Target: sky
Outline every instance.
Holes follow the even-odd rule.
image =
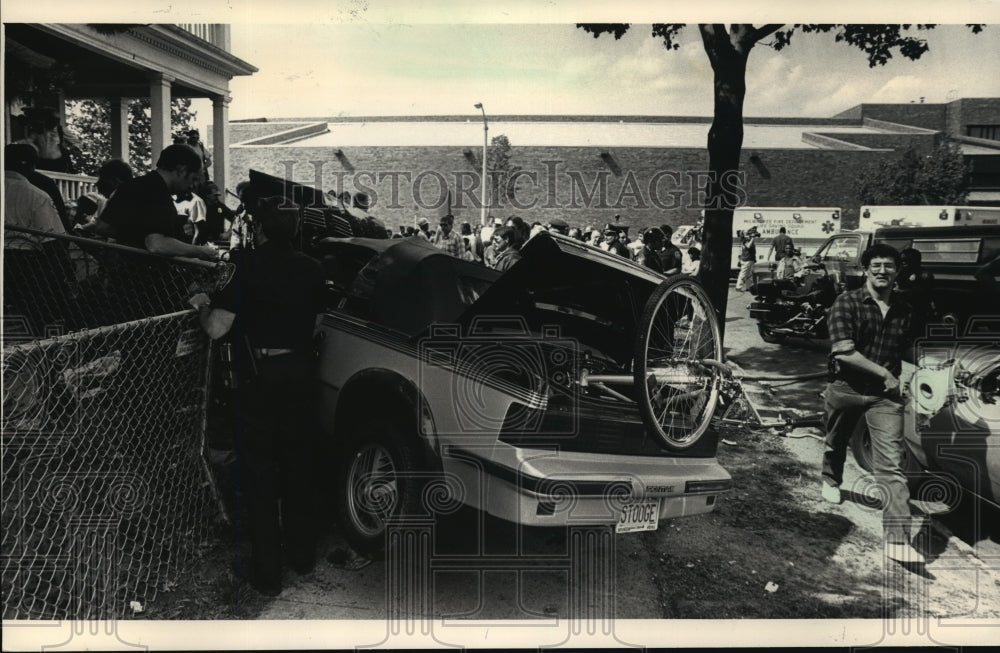
[[[253,77],[233,79],[230,118],[385,115],[479,115],[473,104],[482,101],[488,114],[576,114],[708,116],[712,111],[712,73],[695,25],[683,31],[679,50],[669,51],[650,34],[650,24],[635,24],[620,41],[606,35],[598,39],[571,24],[528,24],[376,24],[312,25],[237,24],[232,27],[232,52],[261,69]],[[862,102],[940,102],[961,97],[1000,96],[1000,25],[973,36],[965,26],[950,25],[919,33],[931,48],[917,63],[900,57],[872,70],[863,52],[834,40],[832,35],[795,34],[790,47],[778,52],[760,43],[750,54],[745,112],[749,116],[831,116]]]
[[[63,22],[223,22],[231,24],[231,52],[260,69],[256,74],[231,81],[230,119],[384,115],[480,115],[473,103],[482,102],[488,115],[543,114],[709,116],[712,112],[712,74],[694,23],[711,21],[784,22],[935,22],[943,25],[920,34],[931,47],[917,63],[897,57],[884,66],[871,69],[863,53],[826,35],[795,34],[791,46],[779,53],[761,42],[749,56],[745,116],[827,117],[864,102],[941,102],[961,97],[1000,97],[1000,0],[914,0],[900,1],[842,0],[826,3],[805,3],[800,0],[665,2],[650,0],[507,0],[487,3],[468,0],[284,0],[172,0],[166,4],[113,0],[85,4],[70,0],[6,0],[2,20],[56,20]],[[668,51],[650,35],[650,22],[692,22],[682,34],[678,51]],[[598,39],[575,27],[575,22],[627,22],[634,26],[620,41],[606,35]],[[206,99],[195,103],[199,127],[211,121],[211,104]],[[976,37],[962,24],[970,21],[994,24]]]
[[[745,116],[827,117],[863,102],[942,102],[959,97],[1000,97],[1000,0],[882,0],[840,0],[833,2],[705,0],[666,3],[654,0],[510,0],[495,2],[451,0],[290,0],[171,0],[165,4],[118,0],[82,3],[71,0],[7,0],[3,6],[3,21],[118,22],[222,22],[231,24],[231,52],[260,69],[255,75],[232,79],[230,119],[337,116],[480,115],[472,105],[482,101],[488,115],[533,114],[710,116],[712,112],[712,73],[694,23],[711,21],[782,22],[941,23],[936,30],[919,32],[931,48],[916,62],[897,57],[884,66],[870,68],[863,53],[826,35],[795,34],[790,47],[779,53],[761,42],[749,56]],[[669,52],[650,33],[651,22],[691,22],[681,36],[679,50]],[[606,35],[598,39],[575,27],[575,22],[631,22],[634,26],[620,41]],[[211,103],[195,100],[198,127],[211,123]],[[992,23],[984,32],[974,37],[962,23]]]

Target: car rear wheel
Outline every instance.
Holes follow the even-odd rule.
[[[352,438],[341,465],[336,509],[347,540],[357,552],[371,556],[379,553],[384,549],[386,532],[391,522],[399,516],[417,514],[421,507],[421,456],[416,440],[394,425],[381,420],[372,420],[359,427]]]
[[[721,339],[714,309],[704,289],[692,277],[674,277],[662,283],[649,297],[640,320],[633,367],[634,382],[645,427],[659,436],[668,450],[680,451],[692,447],[707,430],[718,402],[719,388],[718,370],[711,363],[721,366]]]

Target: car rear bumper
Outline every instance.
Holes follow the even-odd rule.
[[[446,468],[462,480],[465,503],[512,522],[535,526],[588,525],[616,524],[625,503],[647,498],[658,498],[660,503],[659,518],[663,519],[707,513],[714,509],[716,497],[731,488],[731,476],[714,458],[682,458],[622,456],[567,452],[530,452],[501,445],[481,450],[451,448],[446,455]]]

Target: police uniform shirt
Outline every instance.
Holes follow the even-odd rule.
[[[178,215],[174,201],[164,180],[157,171],[129,181],[120,186],[109,201],[100,219],[112,226],[115,231],[115,237],[120,243],[145,250],[145,238],[149,235],[155,233],[181,240],[189,240],[184,237],[183,226],[186,217]]]
[[[292,248],[290,244],[269,240],[252,251],[241,251],[235,259],[236,269],[233,277],[214,299],[212,305],[235,314],[233,332],[236,337],[245,336],[252,348],[283,348],[306,350],[311,347],[316,315],[324,310],[324,294],[325,282],[322,267],[318,261]]]

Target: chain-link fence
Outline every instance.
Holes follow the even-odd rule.
[[[5,230],[4,264],[2,573],[4,619],[105,619],[128,616],[180,573],[195,548],[201,543],[216,509],[211,476],[204,458],[205,418],[212,347],[185,301],[196,292],[213,290],[231,271],[231,267],[178,262],[95,241],[9,228]]]

